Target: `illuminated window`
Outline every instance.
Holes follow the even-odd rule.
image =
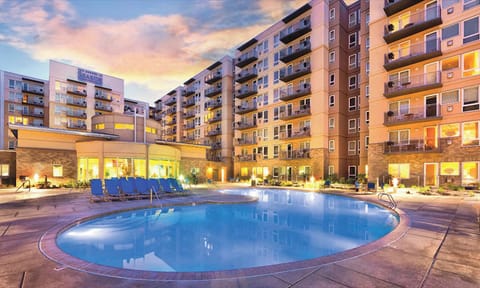
[[[335,140],[329,140],[328,148],[330,152],[336,151],[335,150]]]
[[[81,158],[79,159],[78,160],[78,180],[81,181],[87,181],[94,178],[99,178],[99,159],[97,158]]]
[[[401,179],[409,179],[410,177],[410,164],[406,163],[395,163],[393,164],[388,164],[388,174],[394,177]]]
[[[460,134],[460,127],[459,123],[453,123],[449,124],[446,124],[440,125],[440,136],[441,138],[452,137],[458,137]]]
[[[134,176],[137,177],[141,177],[146,178],[146,160],[144,159],[135,159],[133,160],[134,172]]]
[[[459,66],[459,57],[457,54],[456,56],[450,57],[443,60],[442,61],[442,70],[444,71],[456,68],[460,67]]]
[[[241,176],[249,176],[248,169],[247,167],[242,167],[241,170]]]
[[[459,176],[459,162],[441,162],[440,165],[440,175],[457,176]]]
[[[462,76],[465,77],[479,75],[480,73],[480,58],[479,51],[474,51],[472,52],[463,54],[462,59],[463,63],[463,67]]]
[[[152,127],[148,127],[147,125],[146,130],[146,132],[149,133],[153,134],[157,134],[157,129]]]
[[[335,174],[335,169],[333,165],[329,165],[328,168],[328,175],[330,176],[334,174]]]
[[[465,122],[467,123],[463,123],[462,136],[462,145],[478,145],[479,134],[478,131],[478,122]]]
[[[53,177],[63,177],[63,165],[59,164],[53,164]]]
[[[9,164],[1,164],[0,167],[0,175],[3,176],[9,176]]]
[[[479,176],[479,163],[477,162],[463,162],[462,165],[462,184],[466,184],[478,182]]]
[[[134,130],[132,129],[134,129],[134,125],[133,124],[125,123],[115,123],[115,129]]]
[[[8,123],[11,124],[15,124],[15,116],[8,116]]]
[[[97,130],[101,130],[105,129],[105,124],[103,123],[97,123],[99,124],[95,124],[95,129]]]

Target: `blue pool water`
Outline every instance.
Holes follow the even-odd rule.
[[[257,196],[260,201],[246,204],[216,204],[146,209],[123,212],[102,217],[81,223],[61,233],[57,238],[57,245],[65,252],[78,258],[98,264],[120,268],[154,271],[173,271],[177,272],[227,270],[262,266],[316,258],[354,248],[380,238],[391,231],[398,223],[397,216],[378,206],[365,202],[342,196],[281,190],[253,190],[239,191],[224,191],[228,193],[236,193]]]

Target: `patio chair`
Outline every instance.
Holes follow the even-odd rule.
[[[90,179],[91,192],[90,197],[90,202],[92,203],[97,200],[106,201],[108,201],[108,195],[105,194],[102,186],[102,182],[101,179]]]
[[[165,178],[161,178],[159,179],[160,187],[161,187],[163,192],[168,193],[174,193],[175,191],[168,180]]]
[[[119,180],[115,178],[110,178],[112,179],[105,179],[105,185],[106,191],[109,196],[109,199],[113,199],[124,200],[124,198],[122,194],[121,193],[119,186]]]
[[[148,198],[150,195],[150,188],[151,190],[150,184],[146,179],[141,177],[137,177],[135,180],[135,188],[137,195],[141,198]]]
[[[135,183],[135,178],[129,177],[128,179],[124,177],[123,177],[119,179],[119,184],[120,190],[123,195],[126,199],[140,199],[139,195],[136,190]]]
[[[173,178],[169,178],[167,179],[170,184],[171,188],[172,186],[176,192],[180,192],[183,193],[188,192],[188,190],[183,188],[183,186],[179,183],[177,179]]]

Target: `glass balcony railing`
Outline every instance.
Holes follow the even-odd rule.
[[[436,88],[442,87],[441,71],[427,73],[415,75],[395,80],[391,80],[385,83],[384,90],[384,96],[388,98],[394,97],[402,95],[424,91]]]
[[[388,71],[409,65],[426,60],[442,55],[441,48],[441,42],[439,38],[436,38],[419,43],[412,45],[404,45],[400,44],[398,48],[392,50],[384,56],[384,68]]]

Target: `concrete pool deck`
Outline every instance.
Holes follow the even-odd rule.
[[[139,200],[124,202],[88,203],[88,191],[60,190],[33,190],[29,192],[16,193],[12,190],[0,190],[0,287],[273,287],[277,288],[288,287],[480,287],[480,225],[479,221],[480,195],[473,197],[449,196],[426,196],[414,194],[394,194],[400,210],[407,214],[409,225],[405,231],[393,241],[361,255],[311,267],[253,277],[241,277],[203,281],[187,280],[179,281],[173,280],[151,281],[116,278],[78,271],[49,260],[39,251],[39,239],[51,228],[80,217],[138,206],[145,206],[149,201]],[[176,198],[163,198],[163,202],[214,201],[238,201],[221,194],[216,193],[206,187],[195,189],[195,195]],[[375,195],[356,195],[353,197],[374,202],[378,199]]]

